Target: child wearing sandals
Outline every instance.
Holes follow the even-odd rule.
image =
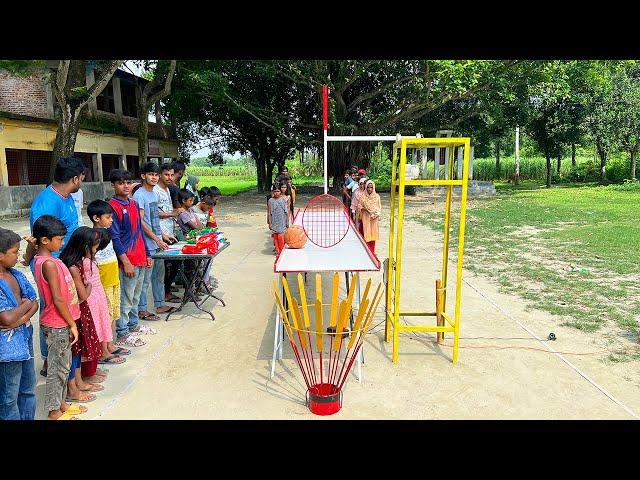
[[[89,297],[93,294],[93,286],[89,279],[90,272],[89,268],[92,261],[100,241],[99,233],[92,228],[83,226],[74,231],[67,246],[63,250],[59,259],[68,267],[75,284],[80,304],[80,319],[76,321],[78,328],[78,341],[72,348],[72,355],[71,370],[69,374],[67,401],[75,401],[81,403],[89,402],[95,400],[95,395],[87,392],[100,391],[105,388],[98,383],[105,381],[106,376],[97,374],[97,365],[102,354],[102,350],[96,327],[89,305]]]
[[[139,347],[147,344],[138,334],[153,334],[157,333],[154,329],[144,326],[138,325],[138,305],[144,279],[145,269],[152,267],[153,261],[144,240],[139,208],[136,202],[130,198],[133,174],[127,170],[115,169],[109,173],[109,179],[114,190],[114,195],[108,202],[114,211],[113,222],[108,230],[112,237],[114,250],[119,261],[120,295],[120,316],[116,322],[117,337],[115,345],[125,347]]]
[[[113,224],[113,209],[110,204],[105,201],[97,199],[91,202],[87,208],[87,212],[93,223],[93,227],[101,233],[101,239],[95,257],[99,273],[100,281],[106,297],[111,323],[112,334],[109,340],[102,343],[103,355],[99,363],[123,363],[117,360],[108,360],[111,355],[129,355],[131,350],[121,347],[116,347],[113,341],[113,329],[116,321],[120,316],[120,286],[118,260],[114,250],[112,238],[107,229]]]
[[[64,400],[64,393],[71,361],[71,346],[78,341],[78,332],[75,321],[81,316],[75,284],[66,264],[51,254],[62,247],[67,230],[63,223],[52,215],[42,215],[33,224],[32,232],[38,247],[38,253],[34,258],[34,278],[44,306],[40,314],[40,325],[43,330],[48,349],[48,367],[46,380],[44,406],[50,420],[75,418],[70,415],[87,412],[87,408],[83,406],[71,405]]]

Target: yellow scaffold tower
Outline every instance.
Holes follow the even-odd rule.
[[[395,142],[393,148],[389,243],[389,258],[387,267],[385,341],[390,342],[391,327],[393,331],[393,363],[398,362],[399,336],[400,332],[437,332],[437,343],[443,342],[445,332],[453,333],[453,347],[452,362],[456,363],[458,359],[462,276],[469,161],[470,153],[470,138],[414,138],[400,137]],[[436,312],[420,312],[406,311],[401,308],[402,260],[402,242],[404,215],[405,190],[406,186],[415,186],[446,187],[442,268],[442,278],[436,281]],[[449,150],[448,168],[444,179],[420,179],[406,179],[407,157],[417,149],[435,148],[445,148]],[[453,190],[457,186],[461,188],[461,196],[457,260],[455,309],[452,317],[446,308],[448,278],[447,278]],[[436,325],[400,325],[400,318],[405,316],[424,317],[436,317]],[[454,178],[455,148],[462,148],[462,178]],[[439,169],[440,159],[435,158],[435,167]],[[460,176],[460,169],[455,169],[456,173]]]

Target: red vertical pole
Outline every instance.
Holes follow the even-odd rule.
[[[328,130],[328,87],[325,83],[323,86],[322,101],[324,102],[322,103],[323,107],[323,130]]]

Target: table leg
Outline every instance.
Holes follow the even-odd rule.
[[[276,313],[274,335],[274,340],[272,358],[271,377],[272,379],[275,373],[276,360],[282,360],[282,352],[284,340],[284,330],[283,321],[280,315],[279,309],[276,305]],[[281,290],[281,297],[283,300],[283,305],[286,310],[287,307],[287,301],[284,289],[284,286],[280,280]],[[287,274],[281,274],[285,276]]]
[[[188,294],[187,296],[189,281],[186,277],[184,270],[184,261],[181,261],[178,272],[178,274],[181,278],[185,286],[185,290],[182,301],[179,307],[175,310],[167,315],[164,321],[168,321],[170,316],[174,313],[180,312],[188,300]]]
[[[281,361],[283,357],[283,346],[285,339],[285,333],[282,318],[279,325],[280,329],[280,335],[279,352],[278,356]],[[281,281],[281,297],[283,300],[285,309],[288,309],[288,300],[284,289],[284,285]],[[281,275],[286,278],[286,272]]]
[[[196,290],[200,284],[204,283],[202,278],[203,274],[200,274],[200,267],[204,262],[208,260],[207,265],[211,260],[211,258],[204,258],[196,260],[195,270],[191,279],[188,279],[184,270],[184,259],[179,271],[185,285],[185,289],[181,305],[173,312],[167,315],[165,321],[167,321],[172,314],[181,311],[185,304],[190,300],[192,301],[199,310],[210,315],[213,321],[215,321],[215,317],[212,312],[202,309],[196,299]]]
[[[280,314],[279,309],[276,305],[275,331],[274,329],[274,343],[272,357],[272,364],[270,377],[273,378],[275,373],[276,360],[278,355],[280,334]]]
[[[204,273],[200,278],[200,284],[195,287],[196,291],[200,286],[203,286],[207,293],[207,297],[200,304],[204,304],[209,297],[213,297],[221,303],[223,307],[227,307],[223,299],[217,296],[210,290],[208,286],[204,280]],[[213,260],[213,258],[209,258],[207,262],[203,267],[204,268],[203,272],[204,272],[208,269],[209,265]]]

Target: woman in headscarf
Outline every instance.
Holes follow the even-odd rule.
[[[358,181],[359,188],[353,193],[351,205],[352,216],[353,220],[357,227],[359,232],[362,234],[362,230],[360,217],[360,213],[358,207],[361,196],[364,195],[366,182],[368,180],[365,176]]]
[[[359,198],[358,206],[363,226],[363,236],[371,252],[375,254],[375,242],[379,236],[378,225],[381,212],[381,202],[380,197],[375,190],[375,183],[371,180],[367,180],[365,187],[365,192]]]
[[[194,199],[194,204],[196,204],[199,200],[198,195],[198,191],[197,187],[199,183],[199,179],[197,176],[193,175],[189,175],[185,186],[185,189],[193,193],[195,198]]]

